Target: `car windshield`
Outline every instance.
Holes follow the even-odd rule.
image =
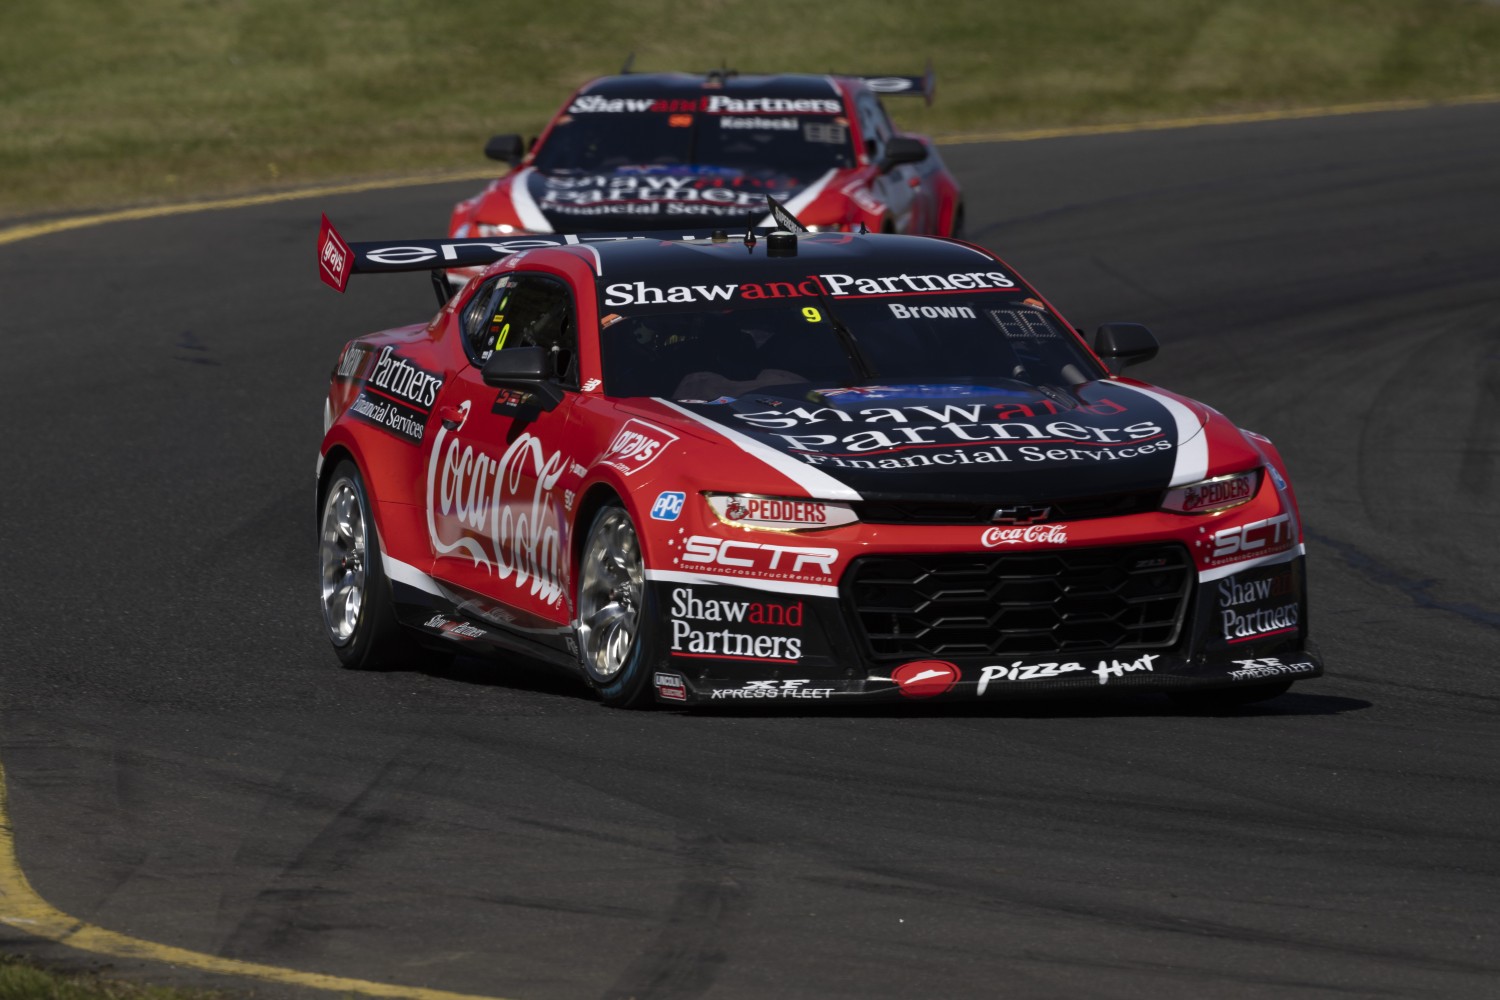
[[[741,114],[697,112],[606,112],[563,115],[556,121],[545,142],[538,148],[533,164],[542,173],[590,172],[628,167],[704,167],[749,174],[778,173],[804,174],[854,166],[854,157],[846,118],[829,114]]]
[[[654,396],[686,402],[715,402],[753,391],[785,386],[791,394],[869,386],[928,384],[982,385],[1000,381],[1050,387],[1067,387],[1102,375],[1097,365],[1042,305],[1017,303],[993,294],[956,292],[836,301],[824,296],[765,301],[716,310],[639,306],[607,311],[601,319],[601,344],[605,393],[614,396]]]

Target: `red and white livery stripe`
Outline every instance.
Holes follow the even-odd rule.
[[[1169,395],[1140,387],[1120,383],[1120,388],[1148,397],[1167,409],[1175,424],[1176,437],[1173,443],[1175,454],[1174,470],[1168,487],[1176,487],[1199,482],[1207,478],[1209,463],[1207,435],[1204,431],[1203,423],[1193,409]]]
[[[553,231],[552,227],[538,207],[529,190],[528,179],[534,172],[533,168],[527,167],[515,174],[510,185],[511,200],[522,228],[525,232],[542,233],[549,233]]]

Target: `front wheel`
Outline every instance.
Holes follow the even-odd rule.
[[[415,648],[396,621],[389,583],[383,569],[379,537],[368,496],[357,467],[347,459],[335,466],[321,506],[319,553],[321,608],[326,634],[342,664],[352,669],[388,669],[410,659]]]
[[[580,658],[589,684],[608,706],[637,707],[645,702],[650,690],[650,674],[658,644],[659,629],[654,599],[647,592],[640,542],[629,515],[621,506],[609,505],[598,511],[584,546],[578,582],[578,622],[576,628]]]

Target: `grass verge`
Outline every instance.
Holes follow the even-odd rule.
[[[0,954],[0,1000],[227,1000],[224,993],[205,991],[188,991],[169,988],[133,985],[85,973],[62,974],[49,971],[23,959]]]
[[[629,3],[497,4],[472,0],[417,4],[396,0],[134,0],[43,0],[0,5],[0,218],[273,189],[343,178],[483,168],[482,143],[494,131],[536,132],[572,89],[593,75],[615,72],[631,51],[638,70],[734,67],[743,70],[917,73],[930,55],[938,68],[938,101],[891,100],[892,112],[905,126],[936,135],[1125,121],[1383,99],[1452,97],[1500,90],[1500,4],[1468,0],[1181,0],[958,0],[922,7],[907,0],[633,0]]]

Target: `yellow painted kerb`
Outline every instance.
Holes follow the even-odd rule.
[[[83,922],[52,907],[33,890],[19,865],[7,808],[4,769],[0,765],[0,921],[32,935],[92,953],[119,958],[162,962],[215,974],[244,977],[283,984],[374,997],[407,998],[414,1000],[498,1000],[496,998],[338,977],[219,957],[126,936]]]
[[[99,214],[71,217],[17,226],[0,231],[0,246],[49,234],[117,222],[130,221],[209,211],[235,209],[317,197],[327,197],[445,182],[492,179],[503,172],[503,168],[491,167],[481,172],[473,171],[436,175],[384,179],[338,185],[330,185],[250,196],[137,208]]]

